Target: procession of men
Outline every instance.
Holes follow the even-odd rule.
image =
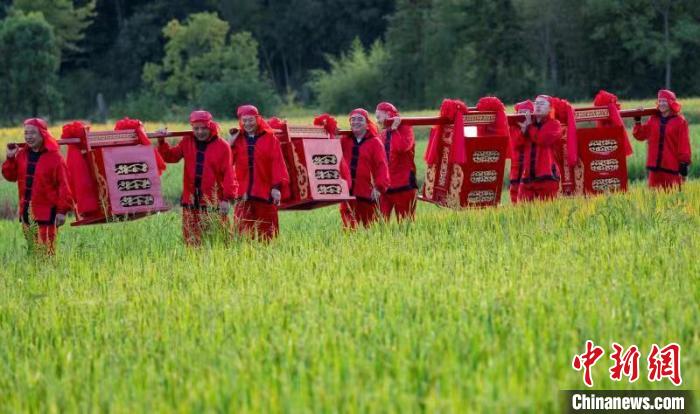
[[[200,246],[204,238],[216,232],[223,233],[227,239],[235,235],[267,242],[279,235],[278,209],[290,180],[281,145],[273,129],[254,105],[241,105],[237,110],[238,128],[232,129],[230,137],[222,137],[220,127],[208,111],[194,110],[189,117],[190,130],[174,147],[163,136],[159,138],[155,154],[159,174],[166,168],[166,163],[184,162],[181,199],[183,240],[189,246]],[[393,214],[399,222],[414,220],[418,189],[415,160],[415,139],[412,126],[403,122],[398,109],[391,102],[380,102],[375,109],[375,122],[366,109],[356,108],[347,115],[351,131],[339,135],[343,159],[343,170],[352,199],[340,203],[340,216],[344,229],[369,228],[379,220],[391,220]],[[19,199],[19,219],[30,249],[54,255],[57,232],[71,210],[82,217],[96,216],[101,208],[98,192],[84,190],[95,188],[90,159],[80,145],[69,145],[66,163],[44,119],[32,118],[24,122],[25,146],[9,146],[2,170],[4,179],[17,183]],[[538,95],[534,101],[527,100],[516,104],[514,110],[524,121],[509,125],[505,119],[505,106],[495,97],[482,98],[476,109],[503,114],[492,127],[509,138],[509,196],[512,204],[551,200],[559,196],[567,155],[571,164],[578,162],[576,153],[563,155],[559,143],[563,140],[562,119],[571,126],[573,109],[567,102],[547,95]],[[688,174],[691,158],[688,124],[674,93],[668,90],[658,92],[657,112],[642,124],[640,117],[635,118],[633,137],[647,143],[648,187],[663,189],[680,189]],[[140,121],[126,118],[115,124],[115,130],[135,130],[139,145],[151,146]],[[62,137],[85,139],[90,127],[78,122],[71,122],[63,127]],[[602,90],[596,97],[596,105],[617,105],[617,97]],[[631,147],[625,134],[625,155],[631,155]],[[623,126],[621,119],[611,117],[611,124]],[[228,216],[233,209],[233,220]]]

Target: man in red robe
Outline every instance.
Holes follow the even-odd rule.
[[[675,187],[679,189],[687,176],[691,159],[691,150],[688,123],[681,113],[681,105],[676,99],[676,95],[670,90],[659,90],[658,95],[657,107],[660,114],[651,116],[646,123],[642,124],[640,118],[636,118],[633,133],[636,140],[647,141],[648,146],[646,167],[649,172],[648,179],[648,187],[653,188],[667,189]]]
[[[17,182],[19,195],[19,215],[30,252],[38,251],[52,256],[55,252],[56,229],[65,223],[66,215],[73,207],[72,195],[69,187],[67,168],[55,139],[50,133],[46,122],[38,117],[24,120],[24,132],[26,145],[21,148],[14,146],[8,147],[7,157],[2,166],[2,174],[9,182]]]
[[[281,201],[283,187],[289,183],[289,176],[282,152],[279,140],[274,136],[272,128],[266,123],[255,106],[251,105],[243,105],[236,110],[240,129],[233,138],[232,147],[233,163],[239,184],[238,196],[243,200],[237,204],[235,210],[235,215],[238,225],[239,232],[267,242],[276,237],[279,231],[278,212],[278,206]]]
[[[546,95],[539,95],[534,102],[534,122],[529,115],[520,125],[522,134],[519,140],[524,152],[522,174],[520,178],[520,186],[518,194],[518,201],[548,200],[556,198],[559,190],[559,174],[554,155],[555,145],[562,139],[561,125],[559,121],[555,119],[552,104],[552,98]]]
[[[415,140],[412,126],[401,123],[400,114],[394,105],[388,102],[378,103],[375,114],[378,124],[383,127],[379,137],[383,145],[388,164],[390,180],[390,186],[380,198],[380,209],[386,220],[390,219],[393,210],[399,222],[406,218],[413,220],[415,215],[417,191],[416,168],[414,160],[415,152]],[[392,126],[385,127],[385,121],[392,120]]]
[[[349,114],[351,131],[351,135],[344,135],[341,139],[344,161],[348,163],[350,172],[350,193],[355,199],[340,204],[341,217],[345,228],[354,230],[358,224],[368,227],[378,219],[379,201],[390,185],[390,180],[385,148],[379,138],[376,125],[370,120],[368,112],[358,107]]]
[[[524,133],[520,125],[510,125],[510,132],[509,146],[510,154],[510,165],[509,184],[510,200],[512,204],[518,203],[518,196],[520,185],[520,181],[523,174],[525,153],[524,144],[525,140],[523,135]],[[514,109],[517,114],[522,114],[529,118],[534,111],[534,105],[532,101],[526,100],[515,105]]]
[[[209,233],[217,228],[227,229],[227,217],[230,210],[230,203],[234,201],[237,195],[237,186],[232,164],[232,154],[228,143],[219,137],[219,128],[208,111],[197,110],[191,113],[189,120],[193,130],[191,135],[184,136],[176,147],[171,147],[163,137],[159,139],[158,151],[167,163],[176,163],[184,158],[183,189],[181,200],[182,209],[182,224],[183,238],[188,245],[197,246],[201,244],[203,232]]]

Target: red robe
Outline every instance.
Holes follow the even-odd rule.
[[[2,166],[2,174],[9,182],[18,182],[19,202],[19,211],[20,219],[26,223],[25,219],[30,217],[40,224],[46,224],[53,223],[56,214],[65,214],[71,210],[73,205],[72,195],[69,187],[67,169],[65,162],[58,151],[45,150],[34,152],[25,147],[20,149],[14,157],[6,159]],[[29,176],[33,179],[28,181]]]
[[[380,201],[380,209],[385,218],[389,219],[393,210],[395,211],[398,219],[413,218],[415,212],[417,187],[415,160],[415,141],[413,129],[410,125],[401,124],[396,130],[385,129],[381,131],[380,137],[388,162],[390,181],[390,186]]]
[[[27,237],[33,230],[31,224],[37,224],[36,234],[32,234],[33,240],[44,246],[49,254],[53,254],[56,231],[55,218],[57,214],[66,214],[73,208],[73,201],[68,182],[68,174],[66,165],[57,148],[48,150],[43,149],[39,152],[32,151],[27,146],[17,152],[14,157],[6,159],[2,166],[2,174],[5,179],[11,182],[17,182],[19,197],[19,217]]]
[[[269,240],[275,237],[279,231],[279,227],[277,206],[272,203],[271,190],[276,189],[283,193],[289,181],[289,176],[279,141],[269,130],[264,130],[254,137],[250,137],[241,129],[241,134],[232,145],[233,163],[239,184],[238,197],[247,196],[246,201],[237,204],[234,212],[240,233],[247,234],[263,240]]]
[[[640,141],[647,141],[648,146],[646,167],[651,172],[659,172],[677,176],[679,175],[680,164],[691,164],[691,151],[688,124],[683,116],[677,114],[664,118],[657,115],[651,116],[645,124],[635,124],[633,131],[634,137]]]
[[[408,190],[417,189],[416,174],[416,168],[414,160],[415,152],[415,141],[413,129],[410,125],[401,124],[396,130],[392,130],[386,129],[381,132],[379,138],[383,147],[388,164],[390,183],[387,192],[396,192]]]
[[[181,139],[176,147],[171,147],[167,142],[163,142],[158,145],[158,150],[166,163],[176,163],[184,158],[183,189],[181,200],[182,206],[197,209],[201,207],[218,207],[219,201],[232,201],[237,197],[238,189],[232,165],[232,157],[230,147],[224,140],[214,136],[204,142],[197,141],[194,136],[190,135]]]
[[[346,228],[355,228],[359,222],[366,227],[376,220],[379,206],[371,198],[373,189],[377,189],[380,193],[384,194],[390,186],[389,171],[384,147],[379,138],[368,133],[360,143],[353,137],[344,135],[341,139],[341,144],[343,151],[343,158],[349,167],[350,173],[350,194],[357,199],[340,205],[342,219]]]
[[[171,147],[166,141],[159,142],[158,151],[166,163],[175,163],[184,158],[183,187],[181,202],[183,209],[182,224],[183,238],[188,245],[200,245],[204,230],[209,230],[215,222],[207,214],[213,212],[217,214],[218,202],[223,201],[233,201],[237,195],[237,185],[232,165],[231,151],[228,143],[214,135],[204,142],[199,141],[192,135],[183,137],[176,147]],[[227,216],[220,216],[219,220],[223,228],[227,227]]]
[[[680,174],[681,164],[689,165],[691,161],[691,149],[689,139],[688,124],[682,115],[675,114],[665,118],[654,116],[650,117],[646,124],[635,124],[633,135],[640,141],[646,140],[648,144],[647,159],[647,168],[649,170],[648,187],[666,189],[674,187],[680,188],[684,179]]]
[[[381,193],[385,193],[390,186],[390,181],[385,149],[380,140],[375,136],[366,135],[364,139],[358,143],[354,137],[344,136],[341,139],[341,144],[343,151],[343,158],[348,164],[351,174],[350,191],[352,195],[361,200],[371,201],[371,194],[374,187]]]
[[[271,203],[270,191],[275,188],[280,190],[289,183],[289,177],[279,141],[271,132],[266,132],[251,139],[242,131],[240,136],[234,143],[232,147],[232,158],[238,183],[238,196],[247,195],[248,200],[257,200]]]
[[[545,118],[539,125],[536,121],[530,125],[522,136],[522,143],[524,153],[518,198],[527,201],[537,198],[542,199],[553,198],[558,190],[559,182],[559,175],[555,160],[555,146],[562,138],[560,121],[550,118]]]

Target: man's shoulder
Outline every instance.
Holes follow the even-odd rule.
[[[212,140],[211,145],[216,148],[224,148],[222,147],[230,148],[231,145],[223,138],[218,136]]]
[[[399,133],[404,134],[412,133],[413,131],[413,126],[403,122],[398,126],[397,131],[398,129]]]
[[[370,137],[366,140],[368,141],[367,144],[368,146],[377,147],[377,146],[383,149],[383,144],[381,139],[379,135],[371,137]]]
[[[562,125],[560,121],[554,118],[547,118],[547,120],[542,127],[550,129],[556,129],[556,130],[560,129]]]
[[[49,161],[59,161],[63,160],[63,157],[60,151],[46,151],[42,154],[41,158],[46,160]]]

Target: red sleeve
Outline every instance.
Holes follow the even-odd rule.
[[[240,161],[240,146],[238,143],[241,138],[239,136],[230,147],[231,149],[231,153],[232,165],[236,166],[236,163]]]
[[[8,158],[3,162],[2,169],[2,174],[5,179],[10,182],[16,182],[18,178],[18,164],[16,159],[19,154],[18,151],[13,158]]]
[[[400,125],[397,130],[392,132],[392,137],[391,144],[392,150],[394,149],[398,152],[405,152],[409,151],[414,147],[415,141],[413,129],[410,125]]]
[[[692,156],[691,147],[689,137],[689,130],[687,120],[681,118],[681,123],[679,127],[678,146],[678,158],[681,163],[685,163],[690,164]]]
[[[386,155],[381,145],[381,143],[377,138],[373,151],[373,169],[372,174],[374,181],[374,186],[380,193],[384,193],[389,187],[390,182],[389,173]]]
[[[58,187],[58,196],[57,213],[64,214],[73,209],[73,197],[69,185],[67,164],[59,155],[59,163],[55,171],[55,182]]]
[[[650,135],[651,129],[652,118],[650,117],[645,124],[638,123],[640,124],[635,123],[633,130],[633,134],[634,138],[640,141],[644,141],[648,139]]]
[[[174,148],[169,145],[166,141],[160,142],[158,146],[158,152],[167,163],[176,163],[183,158],[183,152],[182,148],[185,137]]]
[[[280,187],[289,183],[289,176],[279,140],[270,133],[272,145],[271,148],[272,176],[271,184],[275,187]]]
[[[223,146],[222,169],[221,177],[224,196],[226,200],[232,201],[236,199],[238,195],[238,187],[236,178],[234,173],[232,160],[231,147],[225,142]]]

